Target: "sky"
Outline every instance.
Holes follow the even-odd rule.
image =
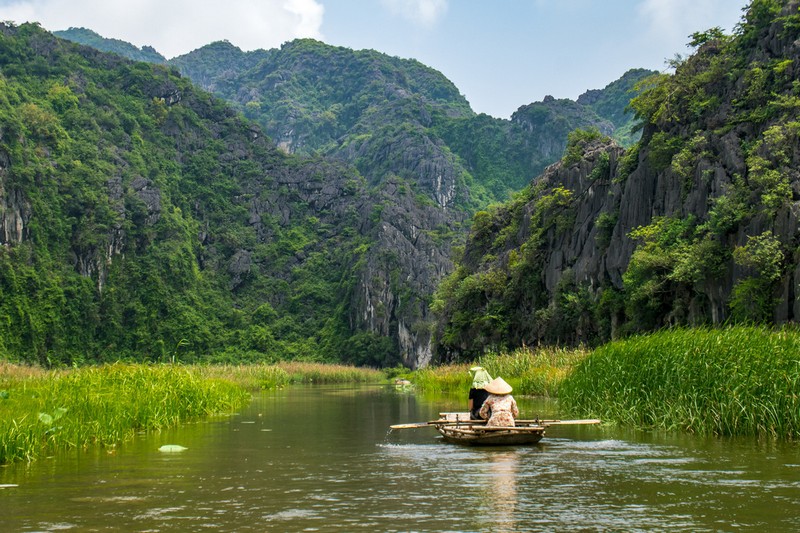
[[[543,99],[546,95],[574,99],[587,90],[603,88],[633,67],[664,71],[667,61],[677,54],[688,55],[689,34],[717,26],[730,33],[741,19],[746,0],[169,0],[0,0],[0,21],[36,22],[49,31],[85,26],[105,37],[124,40],[138,46],[150,45],[169,59],[219,40],[226,40],[244,50],[276,48],[294,38],[314,38],[329,44],[354,49],[371,49],[402,58],[413,58],[443,73],[461,91],[475,111],[506,119],[521,106]]]

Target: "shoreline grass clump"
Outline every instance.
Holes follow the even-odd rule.
[[[202,375],[230,381],[248,390],[265,390],[282,387],[291,384],[310,383],[323,384],[346,383],[368,383],[384,381],[387,375],[381,370],[344,365],[303,362],[281,362],[273,364],[213,365],[197,367]]]
[[[0,465],[20,460],[31,461],[41,454],[59,450],[97,445],[113,447],[132,438],[139,431],[155,431],[215,414],[235,412],[250,399],[249,393],[231,382],[201,377],[197,372],[182,366],[156,366],[114,364],[80,369],[45,371],[19,370],[8,364],[0,368]]]
[[[800,437],[800,332],[790,328],[775,330],[764,327],[740,327],[720,329],[675,329],[609,343],[599,348],[583,361],[562,384],[560,402],[564,408],[576,415],[596,417],[635,427],[684,431],[698,434],[767,436],[794,439]]]
[[[522,347],[508,353],[488,353],[472,363],[456,364],[428,367],[414,371],[410,377],[417,389],[431,393],[466,393],[471,384],[470,366],[482,366],[494,377],[502,376],[514,389],[515,394],[537,396],[557,396],[561,383],[574,367],[588,355],[588,351],[581,348],[574,349],[551,347],[536,348]]]

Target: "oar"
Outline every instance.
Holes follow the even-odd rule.
[[[413,423],[393,425],[390,426],[391,429],[406,429],[426,427],[431,424],[427,422],[422,422],[420,423]]]
[[[458,421],[439,420],[435,421],[424,422],[392,425],[391,424],[390,429],[406,429],[445,425],[462,425],[485,424],[486,420],[472,421]]]
[[[393,425],[390,426],[391,429],[409,429],[433,426],[470,425],[485,425],[487,420],[465,420],[461,421],[441,420],[433,421]],[[579,420],[516,420],[517,427],[521,426],[530,425],[550,426],[555,425],[581,425],[600,424],[602,420],[596,419],[581,419]]]
[[[578,425],[587,424],[585,425],[594,424],[600,424],[602,420],[596,419],[579,419],[577,420],[563,420],[543,421],[542,423],[547,426],[554,425]]]

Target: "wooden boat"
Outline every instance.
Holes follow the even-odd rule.
[[[540,441],[545,433],[545,426],[527,426],[501,427],[476,424],[472,425],[435,425],[445,441],[452,443],[474,445],[519,445],[534,444]]]
[[[440,419],[433,424],[446,442],[461,444],[478,445],[516,445],[535,444],[541,440],[545,432],[545,427],[537,420],[517,420],[514,427],[498,426],[488,426],[485,420],[471,420],[468,413],[439,413]]]
[[[389,426],[393,429],[404,429],[434,426],[446,442],[470,445],[525,445],[538,443],[544,436],[546,428],[556,425],[599,424],[601,420],[515,420],[515,427],[488,426],[485,420],[470,420],[469,413],[440,413],[440,419],[422,423],[404,424]]]

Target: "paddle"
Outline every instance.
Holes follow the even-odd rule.
[[[408,429],[415,428],[426,427],[430,425],[430,423],[426,422],[423,422],[419,423],[412,423],[406,424],[392,425],[391,424],[390,429]]]
[[[486,425],[486,420],[453,421],[445,420],[436,420],[436,421],[391,425],[389,429],[409,429],[433,426],[468,425]],[[598,419],[582,419],[580,420],[516,420],[517,427],[532,424],[544,426],[561,425],[598,424],[602,422]]]
[[[575,420],[564,420],[542,421],[542,425],[569,425],[592,424],[600,424],[602,420],[596,419],[579,419]]]

